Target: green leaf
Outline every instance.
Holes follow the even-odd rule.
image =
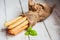
[[[29,36],[27,35],[36,36],[37,34],[37,33],[34,29],[33,31],[31,26],[30,25],[25,34],[25,35]]]
[[[31,30],[29,34],[32,36],[37,36],[37,32],[35,30]]]
[[[26,35],[28,36],[29,34],[30,33],[26,31],[25,34]]]
[[[30,30],[32,30],[32,27],[30,25],[25,34],[25,35],[29,35]]]
[[[32,28],[30,25],[29,28],[27,30],[28,32],[33,29]]]

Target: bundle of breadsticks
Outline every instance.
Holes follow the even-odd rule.
[[[29,6],[29,11],[24,14],[20,14],[22,15],[18,17],[17,18],[5,23],[5,27],[6,25],[8,30],[6,31],[10,34],[15,35],[19,33],[29,27],[30,24],[31,26],[35,25],[37,22],[42,21],[45,19],[52,13],[54,5],[53,7],[51,7],[45,3],[41,4],[40,3],[36,3],[32,0],[29,0],[29,4],[28,2]]]

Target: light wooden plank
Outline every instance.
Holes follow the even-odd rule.
[[[38,35],[37,33],[37,36],[30,36],[30,40],[51,40],[47,33],[47,32],[43,23],[44,22],[40,22],[36,24],[36,25],[32,28],[37,31]]]
[[[60,24],[60,20],[57,15],[55,11],[54,11],[51,16],[47,19],[45,21],[46,26],[52,39],[53,40],[59,40],[59,32],[60,26],[59,28]],[[47,3],[50,5],[56,4],[56,1],[58,0],[53,1],[55,0],[48,0],[50,1],[46,0],[46,4]]]
[[[0,31],[0,40],[6,40],[6,31]]]
[[[55,13],[55,11],[49,18],[44,21],[48,30],[50,34],[52,39],[55,40],[59,40],[59,34],[60,30],[59,32],[60,26],[60,19],[58,19],[58,18]]]
[[[5,28],[3,23],[5,22],[5,13],[4,4],[4,0],[0,0],[0,30]]]
[[[5,0],[6,5],[6,9],[7,21],[11,20],[17,17],[21,14],[22,10],[21,12],[21,7],[19,1],[20,0]],[[27,38],[24,33],[26,31],[24,31],[19,34],[15,36],[12,36],[7,34],[7,40],[28,40],[28,36]]]
[[[24,32],[25,34],[25,31],[22,31],[22,32],[15,36],[7,35],[7,39],[10,40],[28,40],[28,36],[25,36]]]
[[[0,40],[6,40],[6,32],[4,31],[5,27],[4,28],[5,18],[5,11],[4,4],[4,0],[0,0]]]
[[[23,12],[26,13],[27,12],[29,7],[28,6],[28,0],[20,0]]]
[[[22,10],[21,12],[21,8],[20,5],[19,0],[5,0],[6,6],[6,11],[7,21],[8,21],[17,17],[21,14]]]

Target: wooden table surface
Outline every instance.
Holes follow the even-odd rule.
[[[8,35],[5,30],[6,27],[4,25],[5,22],[13,19],[19,16],[22,12],[22,9],[24,13],[28,11],[28,0],[0,0],[0,40],[60,40],[59,37],[60,39],[60,6],[59,2],[60,2],[59,0],[35,0],[40,3],[44,2],[47,3],[52,6],[54,4],[56,4],[56,6],[54,10],[50,16],[45,20],[42,22],[37,23],[33,28],[33,29],[37,31],[38,35],[36,36],[25,36],[24,32],[25,34],[25,30],[23,31],[19,34],[15,36]]]

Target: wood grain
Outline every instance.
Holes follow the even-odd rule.
[[[36,24],[33,28],[35,30],[36,30],[38,35],[36,36],[30,36],[30,40],[51,40],[47,32],[43,23],[44,22],[40,22]]]
[[[57,10],[54,10],[51,15],[52,16],[48,17],[49,18],[44,21],[49,33],[52,39],[53,40],[59,40],[59,34],[60,24],[60,20],[57,13],[55,11]],[[46,0],[46,4],[47,3],[50,5],[56,4],[56,5],[55,9],[57,7],[57,3],[56,2],[57,0],[53,1],[55,0],[48,0],[50,1]]]
[[[19,2],[19,0],[5,0],[6,6],[6,11],[7,21],[11,20],[17,17],[22,13],[21,6]],[[12,36],[7,34],[7,40],[28,40],[28,36],[27,38],[24,33],[26,31],[24,31],[19,34],[15,36]]]
[[[4,4],[4,0],[0,0],[0,40],[6,40],[6,33],[4,25],[5,21],[5,9]]]
[[[52,0],[35,0],[39,3],[48,3],[51,7],[54,3],[55,4],[57,5],[55,9],[54,8],[54,12],[51,14],[52,15],[48,17],[44,22],[40,22],[36,24],[33,28],[33,29],[37,31],[38,35],[36,36],[25,36],[24,32],[25,34],[25,30],[23,31],[19,34],[15,36],[10,36],[12,35],[6,34],[5,28],[7,27],[4,27],[4,23],[7,21],[11,20],[18,17],[22,12],[23,10],[23,14],[24,13],[28,11],[28,0],[0,0],[0,40],[60,40],[59,38],[60,36],[60,10],[59,12],[60,8],[59,0],[54,0],[56,1]],[[21,3],[20,4],[20,2],[21,2]]]

